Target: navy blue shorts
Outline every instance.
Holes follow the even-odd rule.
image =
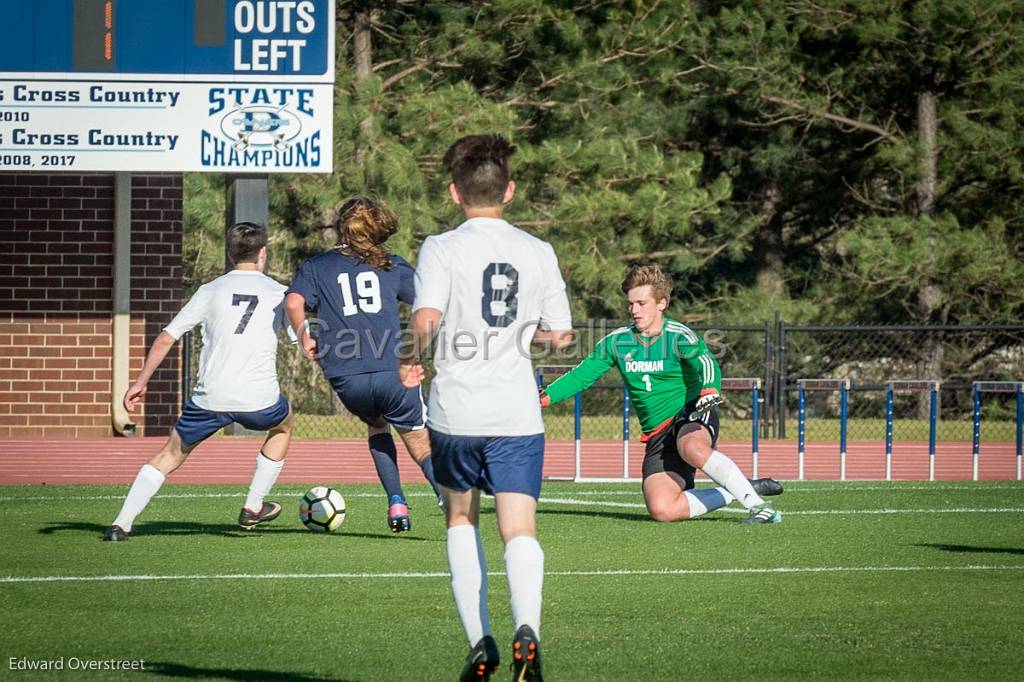
[[[425,408],[420,387],[407,388],[401,382],[396,371],[381,371],[330,378],[330,382],[344,406],[353,414],[369,425],[377,426],[382,418],[388,423],[398,428],[406,430],[414,430],[423,428],[425,424]]]
[[[246,428],[257,431],[266,431],[282,423],[289,415],[289,402],[281,395],[276,404],[263,410],[248,412],[220,412],[205,410],[189,399],[175,427],[182,440],[184,446],[190,447],[204,440],[225,426],[236,422]]]
[[[494,437],[449,435],[430,430],[430,439],[433,468],[436,480],[445,487],[457,491],[465,491],[471,488],[478,488],[489,493],[517,492],[529,495],[536,499],[540,497],[545,438],[543,433],[534,435]]]

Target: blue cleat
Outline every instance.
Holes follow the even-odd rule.
[[[392,495],[388,512],[388,526],[393,533],[399,533],[411,530],[411,523],[409,517],[407,502],[401,497],[397,495]]]
[[[773,524],[782,522],[782,516],[780,512],[771,508],[766,505],[761,505],[751,509],[748,517],[740,523],[749,525],[756,524]]]

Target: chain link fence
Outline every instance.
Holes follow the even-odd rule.
[[[780,321],[776,325],[770,373],[770,399],[766,411],[767,428],[772,437],[790,439],[796,436],[797,390],[800,379],[850,379],[848,434],[850,440],[884,440],[887,383],[896,380],[927,380],[940,382],[937,439],[944,440],[971,441],[972,419],[972,382],[985,380],[1014,381],[1024,380],[1024,326],[790,326]],[[930,398],[927,391],[895,391],[894,396],[894,438],[898,440],[928,440]],[[839,392],[807,393],[807,440],[834,440],[839,438]],[[986,423],[986,439],[1013,440],[1015,432],[1015,397],[1011,394],[984,394],[982,407]]]
[[[848,439],[884,441],[887,383],[894,380],[940,380],[937,439],[970,442],[972,433],[972,382],[984,380],[1024,381],[1024,326],[791,326],[778,319],[774,324],[749,325],[691,326],[705,340],[727,377],[757,378],[762,380],[761,437],[794,440],[797,434],[797,386],[800,379],[849,379]],[[365,438],[366,425],[347,413],[316,364],[308,361],[296,346],[282,343],[278,355],[278,372],[282,390],[290,401],[297,418],[295,437],[302,439]],[[617,372],[611,371],[581,397],[581,436],[588,440],[620,440],[623,436],[623,385]],[[894,391],[894,438],[898,440],[928,440],[928,392]],[[811,391],[806,394],[807,440],[838,440],[840,430],[839,391]],[[1013,394],[987,393],[982,395],[985,440],[1014,440],[1015,431],[1015,398]],[[536,366],[570,368],[586,356],[598,341],[620,325],[609,321],[597,321],[576,327],[578,342],[571,348],[534,361]],[[722,438],[749,439],[752,409],[749,391],[726,391],[727,402],[722,408]],[[575,414],[572,400],[544,411],[547,436],[554,440],[572,440],[575,435]],[[187,378],[184,394],[194,385],[202,343],[200,333],[190,333],[184,342],[183,373]],[[630,435],[635,440],[641,432],[634,413],[630,415]]]

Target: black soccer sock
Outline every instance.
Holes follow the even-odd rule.
[[[397,464],[397,450],[393,439],[390,433],[372,435],[368,439],[369,449],[374,462],[377,474],[389,500],[396,495],[405,500],[405,496],[401,486],[400,476]]]

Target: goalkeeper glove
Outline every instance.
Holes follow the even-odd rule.
[[[690,418],[693,419],[694,415],[698,418],[715,407],[725,402],[725,400],[714,388],[709,388],[703,390],[695,405],[694,411]]]

